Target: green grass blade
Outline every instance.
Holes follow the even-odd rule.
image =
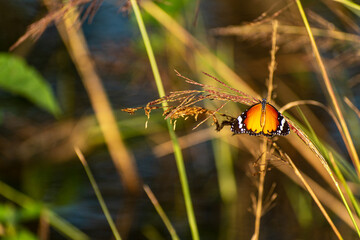
[[[360,231],[355,220],[351,210],[343,194],[341,189],[340,188],[338,183],[333,176],[332,174],[331,176],[333,179],[336,187],[339,193],[349,215],[352,221],[357,232],[359,237],[360,237]],[[329,156],[330,160],[334,166],[336,165],[332,155],[330,151]]]
[[[360,160],[355,147],[352,139],[347,125],[333,87],[328,75],[324,64],[320,54],[307,18],[305,12],[303,8],[300,0],[296,0],[297,6],[304,24],[307,31],[312,48],[314,54],[320,70],[323,80],[335,111],[336,115],[343,130],[344,134],[344,141],[352,161],[356,169],[358,175],[360,178]]]
[[[46,207],[42,207],[41,211],[45,213],[48,217],[50,225],[56,229],[62,234],[72,239],[82,240],[86,240],[91,239],[87,235],[60,217],[55,213]],[[37,202],[24,194],[14,189],[8,185],[0,181],[0,195],[6,198],[24,208],[26,208],[29,206],[33,206]]]
[[[186,208],[190,227],[193,240],[196,240],[200,239],[196,222],[195,216],[191,199],[189,187],[182,154],[180,146],[177,138],[169,119],[166,120],[169,133],[170,137],[172,141],[177,166],[180,178]],[[137,4],[136,0],[131,0],[131,2],[135,15],[138,24],[145,46],[149,59],[154,76],[160,98],[165,96],[165,92],[159,72],[149,38],[143,21],[141,13]],[[166,107],[167,103],[163,101],[163,106]]]
[[[84,157],[79,148],[75,148],[75,151],[83,166],[89,179],[94,191],[102,209],[107,220],[113,233],[116,240],[121,240],[120,234],[119,233],[114,223],[107,207],[103,198],[96,182],[88,165]]]
[[[336,162],[333,157],[329,158],[334,161],[331,161],[331,162],[333,166],[335,173],[344,187],[356,212],[358,217],[360,217],[360,208],[358,203],[352,192],[347,183],[345,179]]]
[[[360,5],[354,2],[347,0],[333,0],[340,3],[347,7],[349,9],[359,17],[360,17]]]
[[[170,221],[166,215],[163,209],[157,200],[155,196],[151,190],[148,185],[145,185],[143,186],[144,190],[151,201],[157,212],[161,218],[169,232],[173,240],[179,240],[179,238],[175,230]]]

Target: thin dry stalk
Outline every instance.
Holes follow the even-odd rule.
[[[240,36],[246,38],[253,38],[259,34],[259,33],[267,35],[271,34],[272,28],[270,24],[264,24],[260,25],[253,25],[235,26],[231,26],[211,29],[211,33],[218,36]],[[316,28],[312,28],[313,33],[315,36],[322,37],[342,41],[346,41],[355,44],[360,44],[360,39],[359,35],[344,32],[340,31]],[[279,34],[294,35],[305,36],[306,32],[303,27],[299,26],[285,25],[280,25],[278,29]]]
[[[323,204],[341,219],[346,225],[355,230],[354,226],[350,219],[345,207],[344,207],[343,203],[338,200],[338,198],[318,184],[318,183],[308,176],[302,172],[301,173],[303,177],[311,187],[312,188],[314,193],[316,192],[317,196],[322,204]],[[294,169],[289,168],[285,166],[287,165],[283,164],[281,165],[275,165],[279,170],[285,174],[288,178],[292,180],[301,187],[305,189],[305,188],[301,181],[294,173]],[[358,224],[360,220],[357,217],[357,219]]]
[[[307,31],[311,44],[315,57],[320,69],[326,88],[331,100],[337,116],[344,133],[345,137],[344,141],[353,163],[356,169],[358,175],[360,178],[360,161],[348,128],[347,124],[345,120],[336,96],[331,82],[329,78],[324,64],[318,49],[308,21],[300,0],[296,0],[297,5],[301,16]]]
[[[127,189],[134,193],[139,192],[139,179],[133,158],[126,148],[123,142],[113,113],[100,78],[96,72],[95,67],[91,59],[84,36],[79,26],[79,13],[75,7],[71,7],[70,9],[61,21],[65,28],[58,27],[61,36],[66,45],[86,89],[98,120],[111,156],[118,171]],[[44,0],[44,2],[48,7],[51,10],[53,6],[53,1],[49,0]]]
[[[166,226],[173,240],[179,240],[179,238],[175,230],[167,216],[160,204],[148,185],[144,185],[143,188],[147,195],[150,200],[155,208],[157,212]]]
[[[33,40],[37,40],[43,33],[50,24],[54,22],[56,23],[60,21],[63,17],[65,15],[73,8],[79,5],[87,3],[91,1],[92,0],[72,0],[74,1],[70,1],[62,6],[61,8],[56,10],[49,13],[44,17],[39,20],[28,26],[27,31],[11,46],[9,50],[12,51],[26,40],[31,37]]]
[[[345,139],[345,136],[342,128],[339,122],[334,113],[330,108],[319,102],[312,100],[301,100],[297,101],[294,101],[289,103],[282,107],[279,111],[284,111],[292,107],[306,104],[308,105],[312,105],[320,107],[326,111],[324,112],[327,112],[333,120],[337,127],[342,137],[342,139]]]
[[[241,89],[253,96],[258,97],[258,94],[242,79],[231,69],[223,62],[219,59],[205,46],[201,42],[196,39],[177,22],[158,6],[151,1],[142,1],[142,5],[143,9],[147,12],[166,28],[169,32],[175,36],[181,42],[190,49],[200,56],[203,61],[211,66],[213,66],[222,77],[222,79],[226,79],[228,83],[236,88]]]
[[[257,202],[255,220],[255,227],[254,234],[252,238],[253,240],[257,240],[259,237],[260,224],[260,220],[262,215],[263,201],[264,183],[266,174],[267,164],[266,157],[267,159],[267,143],[268,139],[264,135],[263,139],[262,150],[263,154],[261,159],[260,168],[259,181]],[[276,41],[278,24],[277,20],[274,20],[273,23],[272,47],[271,54],[271,61],[269,65],[269,73],[268,86],[267,101],[271,101],[272,92],[273,88],[273,78],[276,67],[275,55],[277,50]]]
[[[302,175],[289,156],[285,153],[283,153],[280,151],[282,159],[283,159],[290,164],[290,165],[294,171],[294,172],[299,178],[304,185],[306,189],[309,193],[315,202],[318,206],[323,215],[330,225],[334,232],[338,238],[339,239],[343,239],[339,231],[334,224],[326,211],[319,200],[314,192],[310,186]],[[273,145],[276,147],[277,147],[275,144]]]
[[[227,101],[214,111],[214,113],[208,115],[205,119],[195,126],[192,130],[195,130],[197,128],[211,117],[212,117],[216,119],[215,117],[214,117],[215,113],[219,112],[229,101]],[[215,123],[215,120],[214,121]]]
[[[358,118],[360,118],[360,110],[348,99],[350,98],[344,97],[344,100],[347,105],[357,114]]]

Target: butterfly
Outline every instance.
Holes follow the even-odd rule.
[[[245,133],[257,136],[263,134],[263,135],[271,137],[275,135],[280,135],[284,136],[289,134],[290,130],[289,125],[283,115],[273,106],[267,102],[266,97],[261,101],[253,105],[242,113],[237,119],[231,123],[231,131],[235,134],[240,134]]]

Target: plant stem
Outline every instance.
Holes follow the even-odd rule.
[[[338,183],[332,173],[331,171],[331,175],[330,175],[339,193],[341,198],[352,221],[357,232],[359,237],[360,237],[360,231],[355,220],[351,210],[347,202],[341,189],[340,188]],[[341,172],[340,171],[337,166],[333,157],[332,153],[330,151],[329,153],[329,157],[331,162],[333,166],[336,170],[337,172]]]
[[[108,209],[102,196],[98,186],[88,165],[82,153],[79,148],[75,147],[74,149],[85,170],[88,177],[95,193],[98,200],[106,218],[108,222],[116,240],[121,240],[120,234],[119,233],[113,221]]]
[[[62,234],[70,239],[87,240],[90,238],[74,226],[64,220],[54,212],[45,206],[41,206],[41,211],[45,216],[48,220],[51,226],[56,229]],[[14,189],[8,185],[0,181],[0,195],[26,209],[34,206],[35,205],[40,204],[26,195]]]
[[[260,164],[259,182],[258,191],[258,195],[256,208],[255,221],[255,228],[254,233],[253,240],[259,239],[260,223],[261,218],[263,211],[263,204],[262,204],[264,192],[264,183],[266,174],[267,166],[266,157],[267,159],[267,137],[263,136],[262,152],[262,156]],[[278,23],[275,19],[273,22],[272,47],[271,52],[271,60],[269,66],[268,92],[267,93],[267,101],[271,101],[273,86],[273,78],[276,67],[275,55],[277,50],[276,42]]]
[[[175,230],[170,221],[166,215],[163,209],[159,203],[155,196],[151,190],[148,185],[144,185],[143,188],[147,195],[151,201],[157,212],[161,218],[169,232],[173,240],[179,240],[179,238]]]
[[[127,190],[135,194],[140,190],[140,182],[133,157],[124,144],[113,112],[100,78],[97,73],[95,66],[90,56],[86,41],[80,26],[79,17],[79,13],[76,7],[72,6],[71,7],[62,20],[56,25],[63,41],[67,48],[67,49],[80,76],[84,86],[87,92],[103,135],[111,157]],[[59,1],[49,0],[43,0],[48,9],[52,11]]]
[[[329,216],[321,203],[310,186],[302,175],[301,173],[290,158],[286,154],[286,160],[287,160],[297,176],[298,176],[305,187],[315,202],[318,206],[323,215],[330,225],[339,240],[341,240],[343,239],[339,231],[334,224]]]
[[[184,199],[191,231],[192,237],[195,240],[199,240],[199,235],[194,212],[186,173],[185,166],[180,146],[177,137],[171,124],[169,119],[166,120],[170,137],[172,141],[174,152],[182,189],[184,195]],[[155,58],[148,35],[143,21],[142,16],[137,3],[136,0],[131,0],[131,2],[138,25],[142,36],[149,59],[160,98],[165,96],[165,92],[160,75]],[[165,109],[168,105],[167,102],[163,102],[162,105]]]
[[[356,169],[358,175],[360,178],[360,161],[348,128],[346,122],[344,118],[337,99],[335,93],[323,62],[318,49],[313,35],[308,21],[300,0],[296,0],[297,5],[306,29],[308,33],[311,44],[316,60],[318,64],[327,90],[332,102],[336,114],[343,129],[345,137],[344,141],[351,158]]]

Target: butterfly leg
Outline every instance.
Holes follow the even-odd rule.
[[[222,130],[224,126],[228,125],[230,126],[232,125],[234,121],[223,121],[220,125],[217,121],[216,124],[216,130],[218,131]]]

